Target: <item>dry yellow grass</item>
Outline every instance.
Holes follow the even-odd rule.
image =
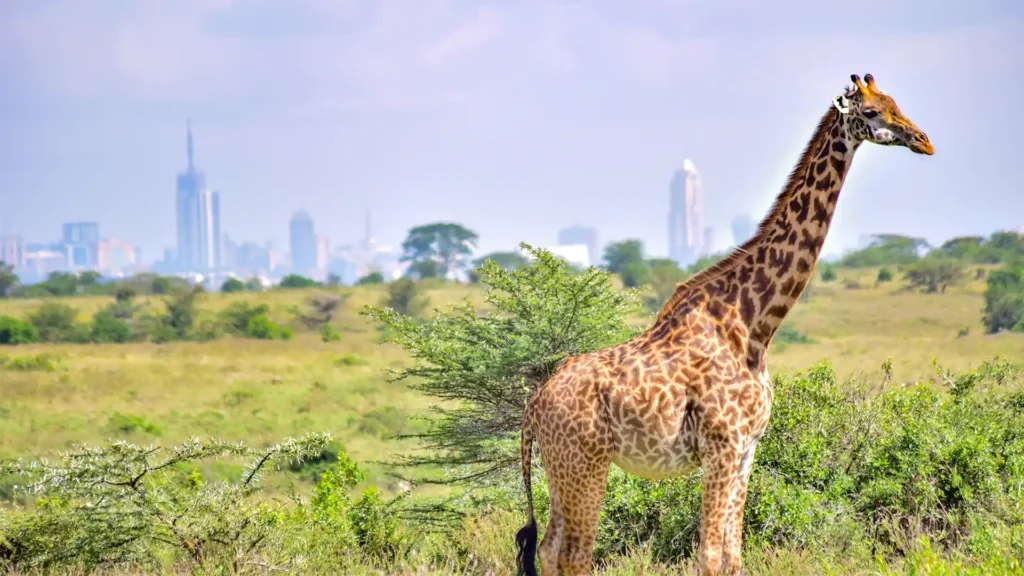
[[[357,314],[364,304],[381,302],[383,287],[354,287],[338,319],[341,341],[323,344],[317,336],[300,331],[292,341],[261,341],[227,338],[205,343],[97,345],[35,345],[0,349],[0,355],[21,356],[48,353],[59,359],[56,372],[0,371],[0,457],[42,457],[83,441],[93,443],[116,436],[143,442],[174,443],[193,435],[212,435],[258,445],[310,431],[330,431],[356,461],[368,462],[411,447],[388,439],[391,434],[413,431],[418,425],[407,418],[425,412],[430,402],[398,383],[387,383],[386,370],[407,360],[401,349],[378,344],[379,332]],[[1024,334],[985,335],[981,323],[982,281],[933,295],[899,291],[897,282],[874,286],[875,271],[841,272],[838,281],[814,284],[811,301],[800,303],[787,322],[817,342],[774,346],[769,361],[773,373],[801,370],[822,359],[830,359],[840,375],[876,374],[885,358],[894,357],[896,382],[933,378],[933,358],[950,369],[965,369],[1000,354],[1024,360]],[[275,321],[288,321],[289,307],[302,304],[312,291],[279,290],[269,292],[206,296],[201,305],[209,313],[240,300],[267,304]],[[480,287],[448,285],[428,290],[431,306],[443,306],[466,298],[481,303]],[[110,302],[110,298],[84,297],[63,300],[80,310],[83,319]],[[0,314],[23,316],[41,303],[35,300],[0,300]],[[139,417],[156,429],[118,430],[115,413]],[[380,468],[370,465],[374,479],[385,482]],[[159,298],[150,298],[147,305],[159,306]],[[844,287],[855,280],[862,288]]]

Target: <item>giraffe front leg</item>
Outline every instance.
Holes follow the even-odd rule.
[[[729,513],[726,522],[724,538],[724,563],[725,573],[731,576],[737,576],[742,574],[742,555],[743,521],[746,500],[750,476],[757,444],[757,440],[753,440],[748,446],[741,459],[738,472],[734,478],[729,503]]]
[[[710,576],[719,574],[722,567],[726,529],[731,519],[731,505],[734,483],[740,467],[741,454],[737,447],[730,443],[719,447],[716,453],[705,457],[702,502],[701,533],[699,560],[699,575]]]

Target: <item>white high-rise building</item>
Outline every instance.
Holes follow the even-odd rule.
[[[705,229],[704,220],[704,207],[701,177],[691,160],[684,159],[682,167],[674,174],[669,187],[669,257],[682,266],[692,264],[703,251]]]
[[[206,272],[218,269],[221,264],[221,248],[219,192],[207,188],[205,174],[194,166],[193,157],[193,141],[189,124],[187,134],[187,153],[188,163],[186,171],[177,175],[177,268],[179,272]]]

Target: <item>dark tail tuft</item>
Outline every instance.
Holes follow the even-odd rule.
[[[516,533],[516,544],[518,548],[517,559],[517,576],[537,576],[537,572],[535,562],[537,543],[537,527],[535,519],[531,516],[527,524]]]
[[[532,454],[533,432],[529,406],[524,414],[521,432],[521,464],[523,480],[527,499],[527,523],[516,535],[516,544],[518,548],[517,559],[517,576],[538,576],[535,563],[537,544],[537,527],[535,518],[531,479],[532,473]]]

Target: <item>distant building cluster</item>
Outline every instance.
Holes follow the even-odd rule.
[[[351,284],[373,271],[379,272],[387,279],[399,278],[407,268],[396,248],[378,244],[372,235],[369,211],[366,215],[365,233],[362,240],[332,247],[327,236],[318,232],[312,214],[302,210],[294,212],[290,218],[287,251],[270,242],[236,241],[223,232],[221,225],[221,193],[208,185],[206,173],[197,167],[191,123],[186,123],[186,168],[177,174],[175,199],[176,241],[152,266],[154,272],[182,276],[215,288],[229,277],[258,279],[267,285],[289,274],[297,274],[321,281],[333,278],[344,284]],[[45,243],[31,243],[16,237],[0,237],[0,260],[12,265],[23,281],[28,283],[44,280],[53,272],[77,272],[93,270],[109,277],[119,277],[143,271],[141,250],[128,242],[114,238],[102,238],[98,222],[70,222],[63,224],[59,241]],[[713,254],[716,241],[714,231],[706,222],[702,176],[688,157],[670,178],[668,189],[668,255],[681,266],[688,266],[701,257]],[[552,253],[579,267],[602,264],[603,254],[597,229],[577,224],[559,230],[556,244],[545,247]],[[755,224],[747,214],[741,214],[730,221],[734,244],[742,244],[756,233]]]

